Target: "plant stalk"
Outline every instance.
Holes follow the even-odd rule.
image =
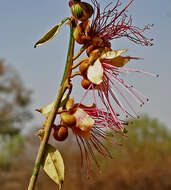
[[[40,167],[44,154],[46,145],[48,142],[52,127],[53,124],[57,113],[60,106],[61,101],[64,94],[67,89],[68,89],[70,81],[70,77],[72,70],[73,57],[74,47],[73,28],[73,24],[71,22],[70,27],[70,37],[68,50],[66,64],[65,69],[58,93],[52,110],[51,111],[46,124],[45,129],[45,133],[43,138],[40,144],[39,148],[35,162],[32,175],[29,183],[28,190],[34,190],[38,175]]]

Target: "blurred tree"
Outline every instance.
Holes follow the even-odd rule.
[[[138,151],[142,151],[142,149],[147,149],[147,147],[151,149],[151,153],[152,152],[154,151],[159,153],[166,152],[171,152],[171,134],[169,129],[167,128],[156,119],[152,119],[146,116],[143,116],[142,118],[130,121],[129,120],[128,131],[128,139],[126,142],[126,147],[127,147],[129,151],[134,150]]]
[[[20,135],[21,132],[25,125],[25,122],[31,119],[33,117],[32,116],[28,108],[29,102],[30,104],[30,99],[31,91],[26,89],[23,85],[23,84],[17,72],[10,66],[5,64],[4,60],[0,60],[0,166],[5,166],[7,163],[7,166],[12,155],[16,155],[20,150],[23,145],[23,139]]]

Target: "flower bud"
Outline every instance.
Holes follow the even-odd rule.
[[[87,79],[83,78],[81,82],[81,84],[84,89],[88,89],[91,84],[93,84]]]
[[[56,139],[54,140],[60,141],[64,141],[68,136],[68,128],[64,126],[60,125],[62,126],[56,126],[56,128],[54,128],[53,137]]]
[[[71,1],[70,0],[69,4],[71,8],[72,13],[75,18],[83,22],[84,21],[88,20],[92,15],[94,11],[92,6],[89,4],[85,2]]]
[[[76,124],[76,120],[75,117],[71,114],[67,112],[64,112],[60,114],[60,116],[64,124],[66,124],[68,126],[72,126]]]
[[[79,20],[83,15],[83,10],[80,4],[81,3],[76,3],[72,5],[71,8],[71,9],[73,16]]]
[[[91,39],[89,35],[88,34],[90,27],[90,21],[88,20],[85,21],[77,25],[74,30],[73,36],[77,43],[81,44],[85,44]]]
[[[81,63],[79,69],[82,75],[86,77],[87,70],[89,66],[90,65],[88,60],[85,60],[85,61]]]

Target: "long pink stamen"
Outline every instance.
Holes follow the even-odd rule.
[[[113,77],[112,79],[116,81],[114,82],[116,82],[126,89],[128,92],[129,93],[134,97],[135,97],[135,100],[137,100],[137,99],[143,102],[144,103],[140,98],[135,96],[133,92],[131,91],[129,86],[125,84],[122,80],[114,76]],[[109,79],[113,86],[117,88],[117,90],[123,98],[127,104],[131,109],[134,113],[136,115],[137,115],[135,111],[127,99],[120,91],[113,82]],[[112,77],[112,73],[109,72],[109,71],[105,71],[111,74]]]
[[[138,44],[149,46],[154,45],[151,43],[152,39],[149,39],[142,35],[142,33],[146,30],[150,28],[150,25],[145,26],[144,28],[140,28],[132,24],[132,18],[130,17],[128,18],[125,12],[130,5],[133,1],[134,0],[131,0],[121,11],[117,11],[121,5],[121,4],[118,0],[113,8],[109,8],[112,7],[112,3],[110,3],[104,8],[103,12],[100,11],[100,7],[99,3],[95,0],[92,0],[93,3],[96,9],[96,16],[93,16],[93,19],[90,31],[90,33],[92,36],[97,36],[104,40],[108,41],[114,39],[120,38],[122,37],[126,37],[130,40]]]

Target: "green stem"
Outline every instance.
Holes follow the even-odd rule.
[[[71,25],[70,30],[70,36],[69,47],[67,57],[65,68],[64,74],[61,82],[61,85],[63,85],[66,80],[69,79],[70,76],[72,71],[72,64],[69,63],[73,62],[74,46],[74,40],[73,35],[74,29]]]
[[[40,167],[45,150],[46,145],[48,142],[51,131],[52,126],[54,122],[56,115],[60,106],[61,101],[64,94],[67,89],[69,84],[69,80],[72,70],[72,66],[73,60],[72,60],[74,48],[73,29],[72,23],[71,22],[70,29],[70,39],[69,44],[67,57],[65,69],[62,80],[57,96],[52,110],[48,118],[45,128],[45,133],[40,145],[35,162],[32,175],[29,183],[28,190],[34,190],[38,175]]]

